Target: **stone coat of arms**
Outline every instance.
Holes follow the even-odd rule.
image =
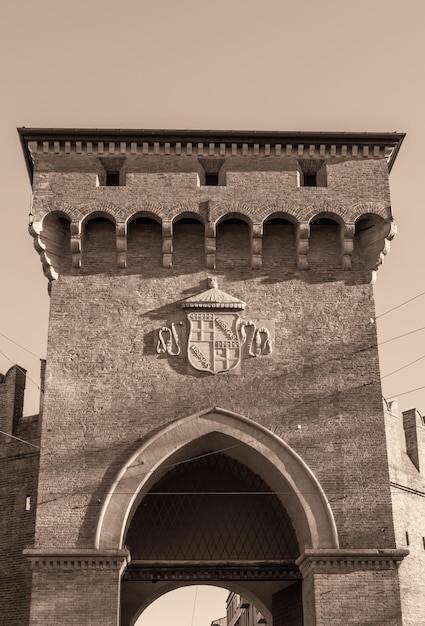
[[[236,371],[243,358],[272,355],[273,323],[269,321],[242,321],[239,312],[245,309],[246,303],[218,289],[217,281],[213,278],[208,280],[211,288],[182,302],[182,308],[186,315],[185,321],[174,322],[169,326],[162,327],[158,332],[157,353],[177,356],[182,353],[182,346],[186,344],[187,358],[190,366],[197,371],[213,374]]]

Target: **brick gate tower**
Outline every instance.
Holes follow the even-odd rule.
[[[270,626],[323,626],[343,624],[402,625],[398,567],[408,552],[396,547],[374,315],[373,279],[394,234],[387,176],[403,138],[403,134],[19,129],[33,187],[31,232],[49,283],[51,299],[34,545],[24,551],[32,569],[29,625],[133,626],[141,612],[157,597],[179,586],[203,583],[221,585],[247,598],[259,609]]]

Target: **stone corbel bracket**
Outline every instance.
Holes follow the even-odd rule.
[[[72,262],[72,266],[75,268],[81,268],[81,221],[72,221],[70,226],[71,240],[70,244],[71,248]]]
[[[255,223],[252,225],[251,246],[251,263],[252,269],[261,269],[262,263],[262,244],[263,228],[261,223]]]
[[[173,263],[173,255],[172,220],[162,220],[162,251],[163,267],[171,268]]]
[[[341,227],[341,252],[342,258],[341,263],[342,269],[347,270],[351,269],[352,264],[351,262],[354,245],[355,223],[348,224],[344,223]]]
[[[205,225],[205,245],[206,263],[207,269],[215,269],[216,263],[216,234],[215,223],[212,221],[207,221]]]
[[[308,269],[308,253],[309,247],[310,225],[309,223],[300,223],[298,228],[297,235],[296,243],[297,255],[297,266],[299,270],[304,270]]]
[[[34,240],[33,244],[35,249],[39,254],[42,265],[44,275],[48,278],[49,282],[51,282],[57,279],[59,274],[53,266],[52,260],[48,253],[46,246],[42,240],[42,222],[32,222],[29,226],[29,232]]]
[[[116,237],[117,259],[117,268],[127,268],[127,226],[126,222],[118,222],[116,225]]]
[[[397,227],[394,221],[387,221],[383,227],[382,238],[372,243],[370,247],[369,260],[368,268],[371,272],[371,278],[370,283],[375,285],[377,276],[377,271],[384,262],[385,256],[390,252],[391,242],[397,234]],[[376,249],[376,244],[378,244],[378,249]]]
[[[397,233],[397,226],[393,219],[388,223],[389,227],[388,233],[384,240],[384,246],[379,256],[378,267],[383,263],[385,256],[389,253],[390,249],[390,243],[395,237]]]

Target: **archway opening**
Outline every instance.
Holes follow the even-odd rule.
[[[338,548],[338,537],[332,512],[323,490],[306,464],[284,441],[263,427],[244,417],[217,407],[181,418],[152,433],[123,465],[108,493],[100,513],[95,546],[101,549],[128,548],[130,560],[121,577],[121,626],[135,626],[136,619],[158,597],[179,587],[204,584],[222,586],[248,599],[273,626],[286,626],[289,618],[294,626],[303,626],[303,593],[305,588],[296,558],[308,548]],[[205,499],[217,496],[230,499],[225,507],[211,507],[204,512]],[[185,516],[186,533],[194,532],[196,536],[187,538],[176,526],[180,515]],[[240,495],[242,499],[242,510],[249,519],[240,522],[238,506],[231,504]],[[187,509],[166,499],[186,497]],[[208,543],[197,526],[205,520]],[[142,511],[158,497],[158,503],[150,505],[151,511]],[[264,506],[267,513],[256,510]],[[189,498],[195,498],[188,508]]]
[[[59,274],[70,273],[72,266],[71,243],[71,223],[68,217],[61,213],[54,211],[46,215],[43,221],[42,229],[40,235],[40,239],[45,248],[48,257],[54,270]]]
[[[294,585],[301,587],[301,575],[295,563],[300,550],[292,520],[283,503],[284,497],[282,493],[277,494],[262,477],[240,460],[226,453],[226,447],[201,448],[184,459],[168,464],[135,507],[123,541],[131,553],[131,560],[122,578],[122,626],[139,625],[137,619],[154,600],[173,589],[189,585],[218,585],[229,590],[226,613],[212,615],[221,626],[233,626],[240,615],[240,624],[263,623],[271,625],[274,602],[280,593]],[[207,437],[203,439],[204,446],[212,441]],[[150,626],[148,622],[141,621],[140,626]]]
[[[148,606],[136,620],[135,626],[157,626],[161,624],[173,624],[173,626],[209,626],[212,622],[220,620],[226,616],[226,601],[229,594],[228,589],[207,585],[191,585],[178,588],[163,594]]]
[[[296,241],[296,232],[295,225],[287,219],[280,217],[271,217],[264,222],[263,231],[263,270],[268,273],[279,276],[293,274],[297,266]]]
[[[242,463],[221,452],[207,451],[171,468],[147,493],[133,515],[125,541],[130,551],[132,561],[130,568],[149,561],[176,562],[208,562],[215,561],[240,562],[287,560],[293,562],[300,554],[296,536],[292,522],[281,501],[263,479]]]
[[[139,215],[130,221],[128,225],[127,244],[127,266],[130,271],[134,271],[138,273],[147,274],[158,271],[162,266],[162,237],[161,224],[156,220],[149,216]]]
[[[250,226],[247,222],[232,215],[227,215],[217,224],[216,231],[216,266],[218,271],[226,271],[232,269],[245,270],[249,270],[251,266],[251,241]]]
[[[331,508],[323,490],[308,466],[284,441],[263,427],[244,417],[217,407],[181,418],[152,433],[122,466],[108,492],[100,512],[95,540],[96,549],[117,549],[124,547],[128,531],[136,511],[147,494],[170,469],[197,456],[205,456],[208,450],[218,453],[223,453],[259,474],[279,498],[293,522],[301,552],[307,548],[338,548],[338,536]]]
[[[370,213],[359,216],[355,223],[355,232],[353,244],[353,266],[364,271],[376,270],[382,262],[382,255],[388,252],[389,246],[387,238],[391,238],[391,223],[379,216],[373,213]]]
[[[205,265],[205,240],[204,225],[200,220],[190,216],[185,216],[176,220],[173,225],[173,267],[175,271],[193,273],[194,267],[203,268]]]
[[[82,271],[93,274],[104,273],[112,273],[116,271],[116,228],[114,222],[109,217],[102,215],[95,215],[83,224],[82,239],[83,243],[82,248]]]
[[[166,592],[155,600],[141,612],[134,622],[134,626],[154,626],[171,623],[175,626],[228,626],[232,625],[249,626],[260,624],[271,626],[270,622],[249,599],[236,591],[219,586],[205,585],[189,585]]]
[[[311,221],[308,257],[309,263],[311,270],[321,277],[325,281],[333,278],[335,270],[341,269],[341,225],[331,216],[324,214],[316,217]]]

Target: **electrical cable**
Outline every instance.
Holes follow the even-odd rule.
[[[41,357],[24,346],[3,333],[0,332],[0,336],[27,352],[39,360],[45,360],[45,357]],[[385,344],[418,332],[425,330],[425,326],[424,326],[388,339],[377,343],[378,347]],[[351,352],[341,358],[350,358],[354,354],[371,349],[375,346],[371,345]],[[10,360],[3,352],[2,354],[10,361]]]
[[[10,342],[14,344],[35,357],[40,360],[43,360],[43,358],[23,346],[9,337],[4,334],[0,332],[0,336],[4,338]]]
[[[198,455],[192,458],[162,466],[162,469],[168,470],[183,464],[233,449],[252,443],[259,441],[260,437],[256,437],[249,440],[206,453]],[[74,495],[80,495],[91,494],[92,492],[88,490],[78,490],[74,492],[65,494],[39,502],[40,505],[52,502]],[[214,495],[214,492],[196,492],[196,494],[192,492],[172,492],[169,494],[166,492],[148,493],[144,496],[151,495]],[[293,492],[233,492],[233,495],[251,494],[258,495],[266,494],[287,495]],[[111,495],[133,495],[132,492],[108,492],[105,496],[105,498]],[[133,477],[138,476],[142,477],[150,473],[151,469],[137,474],[133,474]],[[232,492],[216,492],[216,495],[225,495]],[[40,489],[38,493],[51,493],[53,492]],[[316,492],[298,492],[301,494],[308,495]],[[132,464],[132,468],[142,464],[144,463]],[[372,383],[366,383],[358,387],[364,387]],[[340,392],[335,392],[324,398],[327,398]],[[396,417],[400,416],[394,415],[389,411],[385,411]],[[192,419],[196,419],[195,415]]]
[[[388,397],[387,399],[391,399],[400,397],[401,396],[409,394],[420,390],[425,389],[425,385],[417,388],[413,389],[403,392],[389,396]]]
[[[39,385],[28,376],[26,371],[21,367],[20,366],[15,364],[5,353],[0,350],[0,354],[2,355],[14,366],[25,376],[27,380],[34,384],[39,391],[43,392]]]
[[[425,330],[425,326],[408,332],[389,339],[377,343],[378,347],[385,344],[396,340],[402,338],[420,331]]]
[[[183,464],[213,455],[217,454],[253,443],[258,442],[262,437],[256,437],[243,442],[242,442],[216,450],[198,455],[189,459],[161,466],[163,470],[168,470]],[[57,497],[42,501],[40,501],[40,505],[61,499],[69,496],[71,494],[68,493]],[[149,470],[141,472],[132,475],[133,477],[138,476],[142,477],[148,475],[153,470]],[[108,492],[105,497],[112,495],[125,495],[125,492]],[[294,405],[297,406],[313,402],[317,402],[317,398]],[[74,492],[72,495],[91,493],[91,492],[85,490]],[[338,391],[330,394],[321,399],[326,399],[342,392]],[[356,388],[363,388],[373,383],[369,382],[359,386]],[[131,464],[132,469],[133,468],[143,464],[143,462]],[[39,490],[39,493],[52,493],[51,491]],[[281,495],[283,495],[287,492],[282,492]],[[196,419],[196,415],[191,419]],[[354,387],[349,390],[355,389],[356,387]]]
[[[382,380],[408,367],[425,358],[425,354],[418,358],[391,372],[381,377],[380,380]]]
[[[251,443],[258,441],[258,437],[250,440],[222,448],[221,449],[206,453],[193,457],[193,458],[163,466],[163,469],[172,469],[172,468],[190,461],[194,461],[208,456],[220,453]],[[317,397],[312,399],[301,402],[288,407],[283,415],[285,415],[292,408],[297,408],[304,405],[314,403],[319,401]],[[348,391],[352,391],[355,389],[361,389],[367,386],[369,386],[377,382],[376,379],[355,387],[351,387]],[[345,390],[337,390],[326,396],[322,396],[321,401],[326,400],[338,394],[344,393]],[[425,388],[425,386],[408,391],[396,395],[399,396]],[[151,470],[144,472],[140,472],[138,475],[142,476],[148,474]],[[14,436],[9,433],[0,431],[2,434],[12,437]],[[20,441],[35,446],[31,442],[21,439]],[[135,467],[144,463],[133,463],[131,467]],[[42,455],[51,455],[47,452]],[[389,396],[389,398],[394,398],[397,396]],[[196,419],[195,415],[192,419]]]
[[[425,291],[424,291],[407,300],[392,308],[374,317],[374,320],[376,320],[400,308],[418,298],[424,295],[425,295]]]
[[[425,355],[422,356],[396,370],[387,374],[376,380],[373,380],[359,386],[358,389],[375,383],[396,373],[425,358]],[[420,328],[395,337],[380,343],[379,345],[392,341],[413,333],[423,330],[425,327]],[[40,447],[25,440],[14,436],[12,434],[0,431],[0,433],[18,440],[22,442],[40,449]],[[28,350],[23,346],[19,344],[2,333],[0,333],[1,336],[14,343],[34,356],[40,358],[38,355]],[[393,398],[411,393],[425,388],[425,386],[390,396],[388,398]],[[38,384],[25,374],[27,373],[20,366],[16,365],[17,368],[26,376],[28,380],[34,384],[39,391],[42,391]],[[367,346],[369,347],[356,350],[342,358],[348,358],[353,354],[373,348],[373,346]],[[343,390],[338,390],[320,399],[324,400],[335,395],[343,392]],[[314,400],[310,400],[294,405],[296,407],[318,401],[316,397]],[[14,365],[14,363],[4,352],[0,351],[0,353],[10,362]],[[221,451],[215,451],[195,458],[199,458],[220,452]],[[225,451],[237,446],[231,446],[222,450]],[[419,294],[419,295],[406,302],[408,302],[424,294]],[[244,444],[236,444],[240,446]],[[403,303],[400,306],[406,303]],[[174,465],[169,466],[173,467]]]
[[[188,461],[192,461],[212,455],[227,451],[246,444],[252,443],[258,440],[258,438],[255,438],[246,442],[242,442],[231,446],[197,456],[187,460],[171,464],[163,467],[166,469],[170,469],[174,467],[187,462]],[[40,450],[41,448],[30,442],[19,438],[12,435],[12,434],[0,431],[0,433],[18,440],[31,446],[35,447]],[[319,401],[315,397],[314,399],[295,404],[294,403],[293,408],[296,408],[300,406],[313,403]],[[351,387],[350,392],[354,389],[360,389],[375,383],[379,381],[377,380],[373,380],[363,384],[356,387]],[[336,395],[344,392],[344,390],[338,390],[321,398],[321,400],[325,400],[330,398]],[[419,390],[425,388],[425,387],[420,387],[410,391],[397,394],[399,396]],[[145,472],[141,472],[139,476],[142,476],[149,473],[149,470]],[[415,361],[425,358],[425,355],[424,355]],[[135,467],[141,464],[133,464],[132,467]],[[386,375],[386,376],[390,376],[393,372]],[[391,399],[397,396],[390,396]],[[286,414],[288,410],[292,407],[289,407],[286,412]],[[406,367],[414,362],[406,365]],[[40,388],[37,386],[38,390]],[[48,453],[44,453],[47,455]]]
[[[195,588],[195,594],[193,607],[191,623],[191,626],[193,626],[194,622],[195,613],[196,607],[197,598],[198,590],[198,585],[196,585]]]
[[[39,449],[37,450],[41,450],[40,446],[39,446],[28,441],[18,437],[14,435],[1,430],[0,429],[0,433],[7,436],[33,447]]]

